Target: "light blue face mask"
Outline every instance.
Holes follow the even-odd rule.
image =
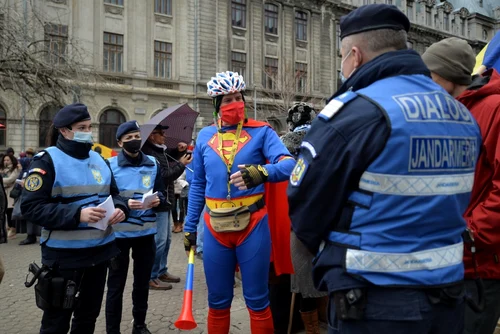
[[[74,133],[74,136],[72,140],[77,142],[84,143],[93,143],[92,132],[81,132],[77,131],[72,133]]]
[[[343,73],[343,65],[345,61],[350,55],[352,51],[352,49],[351,49],[346,56],[341,62],[340,70],[341,78],[341,82],[344,83],[352,74],[356,69],[357,68],[354,68],[350,75],[346,78]]]

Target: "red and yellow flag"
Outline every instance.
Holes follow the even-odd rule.
[[[98,143],[94,143],[94,144],[92,148],[93,151],[96,147],[100,147],[102,152],[101,153],[102,156],[106,159],[113,157],[118,155],[118,152],[108,147]]]

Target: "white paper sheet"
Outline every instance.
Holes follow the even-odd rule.
[[[98,207],[103,209],[106,210],[105,217],[96,223],[89,224],[90,227],[93,227],[102,230],[106,230],[108,227],[108,223],[115,210],[115,208],[111,194],[104,202],[97,206]]]
[[[157,196],[157,192],[153,193],[151,188],[151,190],[150,191],[144,194],[143,195],[142,200],[143,208],[147,208],[153,201],[156,197]]]

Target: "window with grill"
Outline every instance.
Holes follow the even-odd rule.
[[[243,28],[247,27],[246,26],[246,0],[234,0],[230,3],[232,3],[232,13],[231,11],[232,19],[232,26]]]
[[[172,15],[172,0],[155,0],[155,12],[158,13],[168,15]]]
[[[246,73],[246,54],[244,53],[236,52],[232,52],[231,59],[231,67],[233,72],[237,72],[244,77],[245,77]]]
[[[429,26],[433,25],[432,24],[432,13],[430,8],[426,8],[426,24]]]
[[[448,13],[444,13],[444,19],[443,17],[444,23],[444,29],[447,31],[449,31],[450,27],[450,22],[449,15]]]
[[[159,78],[170,79],[172,78],[172,44],[165,42],[155,41],[154,52],[154,66],[155,76]]]
[[[51,64],[58,65],[65,64],[66,62],[67,51],[68,41],[68,26],[64,25],[53,24],[47,23],[44,27],[44,35],[46,54],[46,61]]]
[[[295,19],[296,35],[296,39],[299,40],[303,41],[307,41],[307,14],[303,12],[296,12],[295,15]]]
[[[47,147],[46,141],[47,135],[51,126],[53,119],[56,113],[63,107],[52,104],[42,108],[44,109],[40,112],[39,123],[39,142],[38,147]]]
[[[278,6],[271,4],[266,4],[265,7],[265,32],[268,33],[276,35],[278,34]]]
[[[299,63],[297,62],[295,67],[296,75],[297,92],[301,93],[305,93],[307,89],[307,66],[309,66],[305,63]]]
[[[264,88],[272,90],[276,89],[275,81],[278,73],[278,59],[274,58],[270,58],[266,57],[265,60],[264,80],[263,84]]]
[[[412,3],[408,2],[407,3],[407,15],[410,20],[414,19],[413,18],[413,7]]]
[[[103,70],[110,72],[123,72],[123,35],[108,33],[104,32],[104,37],[103,60]]]
[[[120,124],[126,121],[125,117],[119,110],[113,109],[109,109],[104,111],[99,120],[99,143],[106,146],[115,148],[119,146],[118,145],[116,139],[116,132]]]
[[[115,5],[119,5],[123,6],[124,2],[124,0],[104,0],[105,3],[113,4]]]

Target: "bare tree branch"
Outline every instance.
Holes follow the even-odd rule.
[[[56,103],[63,105],[69,102],[68,95],[83,86],[88,87],[104,81],[91,66],[85,64],[86,57],[92,57],[79,42],[70,36],[68,26],[64,25],[60,18],[49,17],[44,11],[43,1],[31,0],[28,4],[27,15],[25,15],[21,1],[12,2],[4,0],[0,0],[0,89],[4,91],[12,91],[30,104],[36,101]]]
[[[312,97],[308,96],[309,88],[309,83],[307,79],[307,73],[290,68],[287,65],[284,70],[277,72],[268,69],[264,71],[265,79],[265,86],[263,92],[263,96],[259,100],[258,117],[262,119],[266,119],[274,117],[278,118],[287,114],[289,108],[296,102],[310,102]]]

